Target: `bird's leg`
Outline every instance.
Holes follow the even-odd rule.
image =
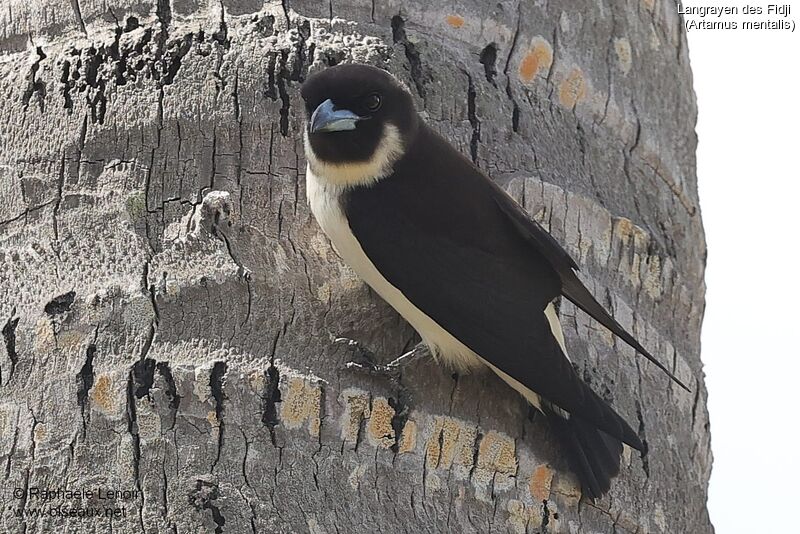
[[[392,368],[401,369],[427,355],[430,355],[430,351],[427,345],[422,342],[420,342],[409,351],[406,352],[387,364],[385,366]]]
[[[350,368],[351,366],[363,367],[367,368],[376,367],[374,361],[375,357],[374,353],[361,345],[358,341],[344,337],[337,337],[333,339],[333,343],[334,343],[346,346],[353,354],[353,361],[347,362],[346,367]]]
[[[428,347],[422,343],[417,344],[414,348],[386,364],[377,364],[374,360],[374,354],[364,348],[356,341],[346,338],[335,338],[333,342],[344,344],[353,351],[356,361],[347,362],[345,366],[348,369],[360,371],[375,376],[387,377],[395,381],[399,379],[399,376],[403,368],[425,355],[430,353]]]

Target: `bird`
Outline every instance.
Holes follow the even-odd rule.
[[[463,373],[486,366],[545,415],[586,497],[595,500],[609,491],[612,479],[619,473],[623,443],[645,454],[647,449],[635,430],[581,379],[570,361],[555,304],[562,296],[590,315],[688,390],[603,308],[577,276],[578,265],[560,244],[483,171],[423,121],[406,86],[387,71],[368,64],[350,63],[330,67],[309,75],[300,90],[307,116],[303,137],[306,160],[306,193],[311,212],[343,261],[414,328],[434,360]]]

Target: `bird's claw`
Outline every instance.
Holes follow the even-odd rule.
[[[353,353],[352,360],[345,364],[345,368],[349,370],[357,371],[376,376],[388,377],[393,380],[397,380],[399,376],[399,369],[388,364],[389,365],[377,364],[373,353],[364,347],[357,341],[348,338],[338,337],[333,340],[335,343],[344,345]]]
[[[373,352],[365,348],[357,341],[349,338],[341,337],[336,337],[332,341],[337,344],[343,345],[352,352],[354,362],[348,362],[351,363],[356,363],[359,365],[368,366],[374,366],[375,356]]]
[[[345,367],[350,370],[354,370],[375,376],[387,377],[392,380],[396,380],[399,379],[400,371],[399,367],[395,366],[376,364],[372,362],[362,363],[351,361],[345,364]]]
[[[375,363],[374,354],[370,351],[362,347],[357,341],[347,338],[338,337],[334,339],[334,343],[339,343],[347,346],[353,353],[353,359],[345,364],[346,369],[362,372],[370,375],[384,377],[396,382],[399,381],[400,375],[403,368],[423,354],[428,349],[424,345],[419,344],[412,349],[387,364],[381,364]]]

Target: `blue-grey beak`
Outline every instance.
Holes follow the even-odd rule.
[[[346,131],[355,129],[358,121],[363,118],[349,110],[345,109],[334,109],[334,103],[329,99],[318,106],[311,116],[310,123],[310,133]]]

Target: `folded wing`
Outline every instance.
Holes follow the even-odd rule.
[[[492,183],[492,197],[501,211],[507,216],[518,233],[544,255],[557,273],[561,281],[561,291],[564,296],[620,338],[654,364],[681,387],[689,392],[689,388],[652,355],[602,307],[577,276],[578,265],[552,236],[526,214],[522,208],[499,187]]]
[[[559,407],[638,449],[642,446],[637,435],[618,414],[581,380],[558,345],[544,313],[545,307],[561,293],[561,279],[546,257],[535,247],[531,247],[493,198],[492,184],[467,162],[463,162],[439,148],[432,154],[415,150],[420,161],[404,159],[395,166],[395,175],[372,186],[350,190],[343,205],[351,228],[367,255],[382,275],[420,309],[477,354]],[[434,148],[438,138],[432,135],[426,145]]]

